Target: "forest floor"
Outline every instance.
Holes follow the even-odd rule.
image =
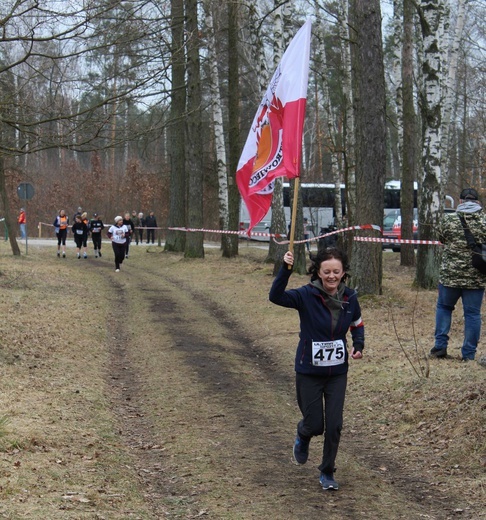
[[[343,434],[337,462],[340,491],[324,493],[317,478],[323,437],[312,440],[309,461],[304,467],[291,464],[291,452],[299,414],[295,399],[293,361],[299,328],[297,312],[272,305],[268,300],[272,267],[264,263],[266,251],[242,242],[238,259],[222,259],[218,248],[206,249],[205,259],[188,260],[154,246],[134,246],[120,273],[115,273],[111,247],[105,244],[103,258],[76,259],[71,248],[66,259],[57,259],[54,246],[38,247],[33,239],[25,256],[13,257],[7,243],[0,244],[0,311],[2,318],[0,341],[0,518],[16,519],[311,519],[328,520],[383,519],[486,519],[486,369],[476,362],[462,363],[459,358],[463,324],[460,307],[455,313],[448,360],[427,360],[433,339],[435,291],[417,291],[413,286],[413,270],[399,266],[399,254],[384,253],[384,295],[360,298],[366,329],[366,346],[363,360],[351,362]],[[291,286],[306,284],[307,276],[292,275]]]

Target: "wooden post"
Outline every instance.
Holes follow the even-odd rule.
[[[299,178],[300,177],[296,177],[294,184],[294,190],[292,210],[291,221],[290,232],[290,236],[289,251],[293,253],[294,245],[295,227],[297,214],[298,200]],[[290,269],[293,267],[289,265],[288,268]]]

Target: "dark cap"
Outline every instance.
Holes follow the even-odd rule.
[[[475,189],[471,188],[467,188],[462,191],[460,195],[460,199],[465,200],[479,200],[479,196],[477,191]]]
[[[96,213],[93,214],[94,217],[98,217],[98,214]]]

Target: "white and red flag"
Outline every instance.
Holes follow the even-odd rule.
[[[239,190],[250,214],[250,224],[247,233],[264,218],[271,205],[275,178],[283,175],[290,179],[299,177],[302,148],[302,135],[306,104],[309,64],[311,29],[311,23],[309,19],[300,29],[290,43],[272,78],[255,116],[239,162],[236,177]]]

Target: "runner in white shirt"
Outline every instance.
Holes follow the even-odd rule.
[[[116,216],[114,220],[115,224],[110,227],[107,233],[108,237],[112,240],[112,245],[115,257],[115,271],[119,272],[124,259],[125,255],[126,242],[130,232],[127,226],[123,225],[123,218],[120,216]]]

